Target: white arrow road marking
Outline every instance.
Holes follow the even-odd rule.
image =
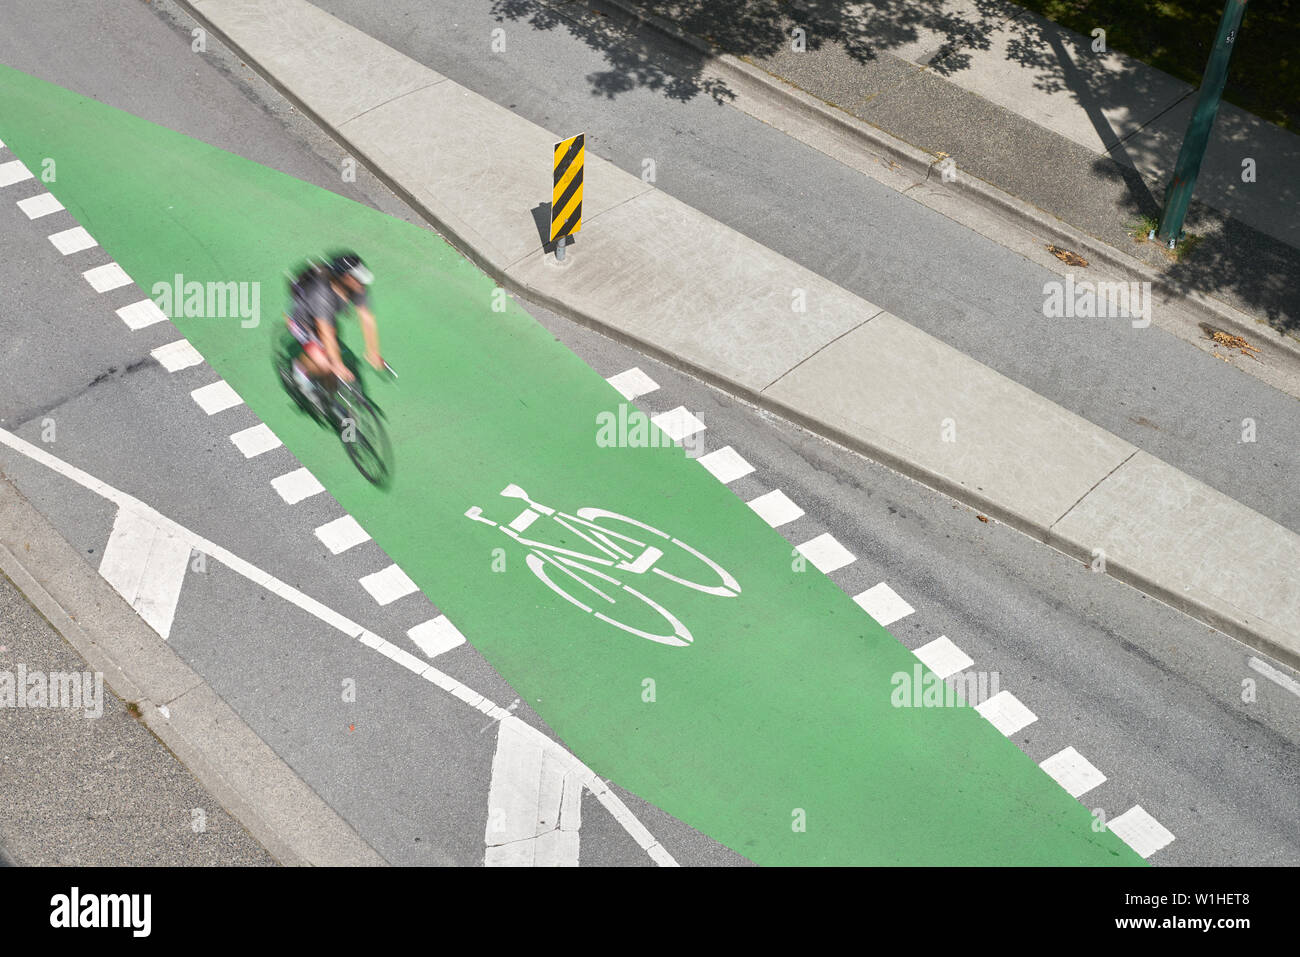
[[[580,775],[554,753],[559,750],[545,736],[529,734],[531,728],[513,716],[500,721],[489,795],[485,862],[486,866],[577,866],[579,855],[580,802],[583,785]]]
[[[133,513],[156,528],[158,533],[184,541],[187,549],[202,552],[248,580],[278,595],[344,634],[381,653],[396,663],[496,720],[517,720],[510,713],[449,675],[420,660],[293,587],[166,517],[141,501],[96,479],[91,475],[0,427],[0,443],[117,505],[121,510]],[[575,757],[534,729],[520,722],[526,730],[520,733],[538,737],[552,750],[549,754],[579,776],[582,782],[659,866],[676,866],[676,861],[656,840],[625,804],[594,773]]]
[[[167,533],[138,513],[119,508],[99,569],[100,573],[164,640],[168,639],[191,552],[190,546],[182,539]]]
[[[1300,697],[1300,683],[1283,672],[1252,655],[1248,660],[1248,666],[1276,683],[1281,687]]]

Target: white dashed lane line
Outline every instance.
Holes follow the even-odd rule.
[[[1165,828],[1138,804],[1128,811],[1116,817],[1109,822],[1108,829],[1118,836],[1143,858],[1147,858],[1173,841],[1175,836]]]
[[[18,201],[16,205],[29,219],[34,220],[64,209],[63,205],[50,193],[42,193],[32,197]]]
[[[658,390],[659,386],[645,373],[641,369],[634,367],[607,380],[624,398],[630,401],[638,397]]]
[[[360,583],[379,605],[386,605],[418,590],[418,586],[394,563],[385,568],[360,579]]]
[[[83,272],[83,276],[96,292],[103,293],[131,284],[132,280],[119,264],[113,262]]]
[[[1108,779],[1073,747],[1068,747],[1040,763],[1040,767],[1076,800]],[[1114,820],[1109,828],[1145,858],[1173,840],[1174,836],[1137,806]],[[1005,689],[974,705],[976,710],[1007,738],[1038,720],[1036,714]],[[975,661],[944,634],[913,651],[919,661],[940,680],[947,680],[973,666]],[[884,628],[914,613],[915,609],[884,581],[853,597],[854,603]],[[828,574],[855,562],[855,556],[828,532],[796,546],[797,551],[822,572]],[[805,516],[805,511],[778,488],[747,501],[750,508],[771,527],[778,528]],[[725,446],[699,457],[700,464],[725,485],[756,471],[732,446]],[[681,406],[651,418],[669,437],[678,442],[705,429],[705,424]],[[628,401],[658,390],[660,386],[637,366],[606,379],[612,387]],[[1251,667],[1299,695],[1300,685],[1254,658]]]
[[[914,652],[924,665],[940,679],[944,680],[964,670],[974,664],[974,661],[946,636],[940,636]]]
[[[6,187],[13,184],[35,178],[30,170],[18,159],[0,164],[0,187]]]
[[[151,350],[151,354],[167,372],[174,372],[203,363],[203,357],[192,345],[188,340],[182,339]]]
[[[1037,716],[1009,691],[1003,690],[975,706],[977,711],[1006,736],[1010,737],[1037,720]]]
[[[1040,767],[1056,780],[1072,797],[1077,798],[1106,781],[1106,776],[1088,761],[1074,747],[1067,747],[1040,763]]]
[[[444,614],[420,624],[408,630],[407,634],[426,656],[431,659],[465,643],[465,638]]]
[[[77,226],[49,235],[48,239],[64,256],[97,246],[98,244],[83,227]]]
[[[887,584],[882,582],[854,597],[854,601],[884,628],[897,621],[913,613],[914,609]]]
[[[307,468],[301,467],[293,471],[272,480],[271,485],[287,504],[294,504],[325,491],[324,487]]]
[[[755,471],[754,467],[744,460],[731,446],[727,446],[698,458],[699,463],[725,485]]]
[[[242,404],[242,400],[230,385],[223,379],[191,391],[191,397],[208,416]]]
[[[351,515],[345,515],[315,529],[315,535],[324,543],[331,553],[336,555],[370,539],[370,537]]]
[[[855,556],[850,552],[829,533],[824,533],[795,547],[799,553],[826,575],[848,565],[856,560]]]
[[[692,414],[682,405],[670,411],[652,417],[651,422],[673,441],[678,442],[705,429],[705,424]]]
[[[246,458],[252,458],[283,445],[280,440],[265,423],[241,431],[230,436],[231,440]]]
[[[168,320],[167,316],[151,299],[145,299],[116,310],[116,313],[133,332],[159,322]]]
[[[776,528],[802,517],[805,513],[801,508],[787,497],[783,491],[776,489],[754,499],[747,503],[769,526]]]

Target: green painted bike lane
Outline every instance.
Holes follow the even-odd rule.
[[[597,441],[599,414],[617,411],[622,397],[438,236],[316,187],[10,69],[0,66],[0,138],[36,172],[46,156],[58,164],[51,191],[145,292],[172,280],[262,283],[261,325],[245,329],[237,318],[174,318],[184,335],[590,768],[761,864],[1143,864],[1113,833],[1094,831],[1092,815],[971,708],[894,708],[892,676],[914,668],[916,658],[811,565],[797,572],[788,543],[679,447],[605,447]],[[396,455],[395,479],[387,490],[374,489],[353,469],[336,439],[305,419],[281,389],[270,364],[271,337],[281,328],[285,270],[308,254],[339,245],[357,248],[377,275],[373,297],[384,353],[402,373],[399,386],[371,378],[371,394],[385,410]],[[651,573],[606,571],[671,612],[694,637],[685,647],[645,640],[585,613],[552,590],[528,567],[528,550],[496,528],[465,516],[473,505],[502,526],[519,516],[524,503],[499,494],[515,482],[535,501],[571,513],[590,506],[625,514],[680,539],[735,576],[742,592],[734,597],[703,593]],[[606,605],[547,564],[552,579],[632,626],[647,629],[664,619],[629,593],[611,589],[618,605]],[[656,567],[696,582],[718,584],[708,565],[648,532],[665,554]],[[522,534],[590,553],[586,543],[544,515]]]

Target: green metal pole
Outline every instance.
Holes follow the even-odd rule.
[[[1230,55],[1242,21],[1248,0],[1228,0],[1204,74],[1196,103],[1165,198],[1165,204],[1160,220],[1158,236],[1172,248],[1183,235],[1183,223],[1195,185],[1226,81]]]

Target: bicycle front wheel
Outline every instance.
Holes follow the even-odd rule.
[[[391,445],[381,419],[374,407],[359,393],[340,390],[336,397],[336,417],[340,438],[352,463],[367,481],[374,485],[384,487],[392,480],[392,456]]]

